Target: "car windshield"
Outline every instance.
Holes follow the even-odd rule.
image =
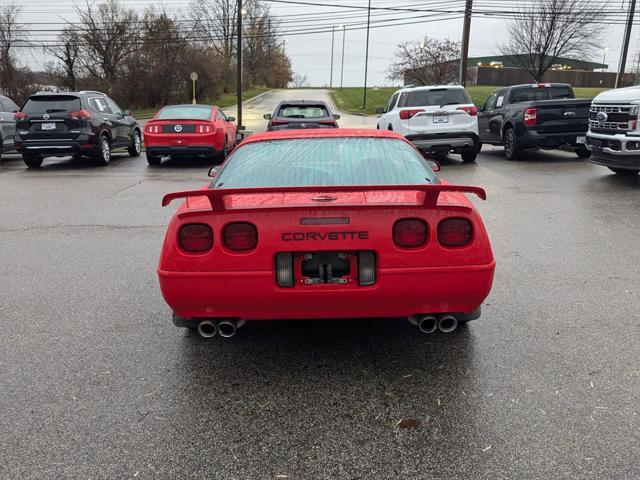
[[[237,149],[230,157],[226,165],[212,184],[214,187],[235,188],[294,186],[389,185],[434,183],[437,177],[422,156],[410,145],[400,139],[378,138],[339,137],[335,138],[311,138],[262,141],[247,144]]]
[[[321,118],[329,116],[326,106],[320,105],[309,105],[307,106],[285,105],[280,108],[279,114],[276,116],[283,118]]]
[[[472,102],[466,91],[460,88],[452,89],[441,89],[419,90],[402,93],[399,102],[398,107],[440,106],[444,105],[471,104]]]
[[[170,106],[162,109],[158,114],[156,118],[158,120],[181,120],[185,119],[198,120],[209,120],[211,117],[212,107],[208,106]]]
[[[528,87],[516,88],[512,90],[512,103],[556,99],[574,98],[571,88],[566,86],[557,86],[555,87]]]
[[[80,110],[81,106],[80,99],[77,97],[67,96],[69,97],[59,96],[52,97],[50,96],[39,96],[29,98],[21,111],[28,114],[40,114],[58,112],[71,112]]]

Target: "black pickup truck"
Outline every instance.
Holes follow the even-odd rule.
[[[586,133],[588,129],[590,99],[576,99],[572,88],[569,84],[541,83],[512,86],[499,89],[489,96],[478,113],[479,131],[480,141],[485,144],[504,145],[505,156],[510,160],[516,160],[525,148],[542,148],[546,149],[563,148],[573,149],[580,158],[588,158],[590,153],[586,146]]]

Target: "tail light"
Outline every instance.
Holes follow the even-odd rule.
[[[536,88],[550,88],[551,86],[551,84],[547,83],[537,83],[539,84],[535,84],[531,87]]]
[[[400,111],[399,115],[400,119],[404,120],[408,120],[419,113],[426,111],[423,109],[411,109],[407,110],[404,110]]]
[[[393,239],[397,246],[404,248],[414,248],[422,246],[427,242],[428,236],[428,231],[426,223],[419,219],[405,219],[395,222],[393,229]]]
[[[212,125],[206,124],[199,124],[197,128],[197,133],[201,133],[202,134],[207,133],[211,133],[213,132],[213,128]]]
[[[208,251],[213,247],[213,233],[211,227],[205,224],[195,224],[187,224],[181,227],[179,233],[179,243],[181,248],[187,252],[200,253]]]
[[[290,122],[275,120],[271,120],[271,125],[283,125],[288,123]]]
[[[471,116],[477,116],[478,112],[476,106],[460,106],[462,107],[458,107],[457,110],[461,110],[466,112],[467,113]]]
[[[160,125],[150,124],[152,125],[147,124],[145,128],[145,133],[154,134],[161,133],[161,129]]]
[[[70,118],[74,119],[75,120],[90,119],[91,118],[91,114],[88,110],[82,109],[82,110],[71,112],[69,114]]]
[[[15,112],[14,115],[15,120],[18,121],[27,119],[29,117],[26,113],[22,112]]]
[[[258,235],[256,227],[252,223],[239,222],[237,223],[229,223],[224,229],[223,234],[224,244],[228,249],[236,251],[246,251],[254,249],[257,245]]]
[[[536,108],[527,108],[524,113],[524,122],[525,126],[536,126],[537,124],[537,119],[538,109]]]
[[[450,218],[440,222],[438,226],[438,239],[440,244],[447,247],[459,247],[467,245],[472,241],[473,229],[471,222],[467,219],[463,218]]]
[[[336,121],[334,120],[330,120],[326,121],[321,121],[317,123],[324,125],[329,125],[334,126],[336,125]]]

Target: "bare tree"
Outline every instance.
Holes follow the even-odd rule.
[[[201,40],[211,46],[218,55],[230,61],[235,54],[235,42],[237,23],[237,0],[194,0],[191,5],[192,18],[194,25],[194,30],[198,35]]]
[[[558,62],[560,57],[579,58],[589,57],[599,45],[602,31],[601,20],[606,3],[594,0],[540,0],[521,6],[508,26],[509,42],[501,47],[501,53],[510,58],[511,62],[529,73],[535,81],[541,81],[548,69]]]
[[[425,36],[421,42],[406,42],[398,44],[395,55],[396,61],[389,69],[389,79],[394,80],[404,80],[411,83],[426,85],[442,84],[456,80],[461,50],[460,43],[446,39],[442,40],[434,39]]]
[[[137,13],[131,9],[127,9],[117,0],[107,0],[97,6],[87,0],[86,9],[77,8],[80,20],[79,24],[75,27],[81,42],[81,62],[91,75],[111,81],[115,79],[123,66],[123,61],[139,48],[139,21]]]
[[[291,83],[292,88],[302,88],[308,86],[308,80],[307,76],[302,74],[297,73],[293,75],[293,77]]]
[[[75,29],[70,26],[66,26],[58,37],[58,44],[54,46],[45,46],[47,52],[56,58],[56,64],[53,69],[52,73],[59,81],[64,88],[72,91],[76,90],[78,73],[81,41]]]
[[[19,26],[18,19],[21,9],[14,4],[10,4],[5,6],[0,6],[0,90],[14,99],[19,102],[27,95],[27,91],[31,82],[30,73],[26,68],[21,68],[18,62],[18,58],[16,54],[19,49],[27,44],[27,38],[24,29]]]

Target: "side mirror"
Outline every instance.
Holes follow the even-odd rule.
[[[386,113],[386,109],[383,107],[376,107],[376,114],[380,114],[381,115],[385,113]]]
[[[208,176],[213,178],[217,176],[221,168],[221,165],[216,165],[211,168],[208,173]]]
[[[124,110],[123,114],[125,115],[123,116],[130,116],[132,114],[131,110]]]
[[[264,113],[263,118],[267,120],[271,120],[272,118],[272,114],[265,114]]]
[[[229,116],[228,118],[227,116],[227,121],[232,122],[233,122],[237,119],[234,117]]]
[[[441,170],[441,166],[438,161],[428,157],[425,154],[425,159],[428,165],[431,167],[434,172],[440,172]]]
[[[339,120],[341,117],[341,115],[337,114],[333,114],[333,118],[336,120]]]

